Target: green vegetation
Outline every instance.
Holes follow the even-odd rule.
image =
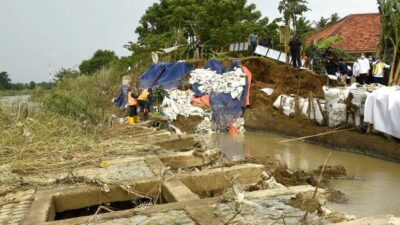
[[[11,78],[10,80],[9,76],[7,72],[1,72],[0,75],[0,90],[2,90],[11,89],[12,85],[11,84]]]
[[[283,19],[285,23],[285,25],[290,26],[288,25],[292,24],[292,28],[295,33],[296,33],[298,24],[297,21],[297,17],[310,10],[307,6],[307,1],[305,0],[281,0],[278,7],[279,12],[283,14]]]
[[[400,4],[398,0],[378,0],[379,10],[382,16],[382,20],[381,39],[380,43],[381,51],[380,53],[384,61],[391,62],[391,68],[389,85],[399,85],[400,83],[400,26]]]
[[[79,166],[83,163],[91,163],[109,153],[109,148],[99,146],[100,141],[107,139],[107,119],[110,115],[115,113],[111,99],[117,94],[123,73],[116,68],[104,68],[90,76],[82,75],[73,77],[66,73],[62,81],[57,81],[51,90],[45,90],[41,87],[36,87],[32,92],[31,102],[6,105],[0,105],[0,166],[0,195],[14,187],[20,185],[20,174],[28,177],[33,174],[43,174],[61,169],[65,171]],[[32,180],[26,180],[30,185],[39,185],[40,181]],[[80,160],[71,160],[78,157]],[[3,190],[6,186],[9,189]]]
[[[94,54],[91,59],[85,60],[80,64],[79,69],[82,74],[92,74],[100,70],[104,67],[108,66],[112,63],[118,60],[118,58],[113,51],[103,50],[97,50]]]
[[[111,111],[113,106],[110,100],[117,94],[123,73],[114,68],[104,68],[90,76],[85,75],[81,75],[74,77],[76,75],[73,71],[72,74],[64,74],[64,80],[56,82],[50,93],[45,95],[40,99],[43,101],[45,110],[58,113],[58,114],[72,117],[81,120],[88,120],[95,123],[101,123],[105,118],[107,111]],[[40,93],[36,93],[33,97],[40,96]]]
[[[226,51],[230,43],[242,41],[247,41],[249,35],[253,29],[257,29],[261,34],[269,31],[277,33],[277,30],[268,29],[269,25],[275,26],[274,21],[270,24],[268,18],[261,18],[261,13],[256,10],[256,5],[252,4],[247,4],[247,0],[227,1],[211,0],[207,1],[187,0],[162,0],[158,3],[153,4],[142,17],[136,31],[139,37],[137,42],[132,42],[127,45],[127,48],[132,51],[134,56],[144,56],[149,57],[150,52],[169,47],[179,45],[184,46],[179,54],[182,54],[188,50],[190,42],[194,41],[196,37],[199,37],[203,44],[203,48],[205,52],[210,53]]]
[[[31,91],[37,87],[40,87],[47,90],[51,88],[51,84],[49,83],[44,82],[36,84],[36,83],[32,81],[26,84],[20,83],[12,83],[8,73],[4,71],[0,73],[0,97],[3,96],[25,95],[29,94]]]

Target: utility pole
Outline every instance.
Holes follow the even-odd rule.
[[[49,74],[49,83],[52,83],[52,78],[51,71],[51,67],[50,63],[48,68]]]

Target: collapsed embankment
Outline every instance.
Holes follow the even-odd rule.
[[[314,74],[307,71],[301,71],[285,65],[278,65],[264,58],[246,58],[241,61],[253,74],[252,90],[251,95],[251,106],[246,110],[244,115],[246,128],[249,130],[253,130],[273,132],[292,137],[302,137],[317,134],[333,130],[332,128],[326,127],[304,118],[296,117],[287,117],[277,110],[273,108],[273,103],[280,94],[296,94],[303,97],[307,97],[312,92],[313,96],[319,98],[323,98],[323,93],[322,86],[327,83],[326,78]],[[393,140],[377,135],[369,135],[356,130],[352,131],[343,131],[336,133],[307,139],[307,141],[328,146],[334,148],[349,151],[357,152],[373,156],[398,161],[400,161],[400,144]],[[259,90],[263,88],[271,88],[275,90],[271,97]]]

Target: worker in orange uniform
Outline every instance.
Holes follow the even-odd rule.
[[[150,110],[151,102],[151,96],[152,90],[150,89],[146,90],[142,90],[138,98],[138,103],[140,107],[140,115],[142,119],[148,118],[147,117],[147,116]]]
[[[137,94],[131,87],[128,91],[128,97],[129,115],[128,120],[129,124],[134,124],[138,122],[139,120],[139,118],[137,116],[137,109],[138,105]]]

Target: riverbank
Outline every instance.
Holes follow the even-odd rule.
[[[288,117],[284,115],[278,110],[273,108],[273,103],[280,94],[296,94],[299,96],[306,97],[311,93],[318,98],[323,98],[322,86],[327,83],[326,77],[322,77],[307,71],[300,71],[285,65],[278,65],[262,58],[251,58],[242,60],[243,64],[247,66],[253,74],[254,82],[252,82],[251,105],[244,113],[245,125],[248,130],[265,131],[276,133],[286,136],[293,137],[302,137],[320,134],[335,129],[319,125],[317,123],[298,116]],[[336,149],[360,153],[371,156],[400,162],[400,145],[397,141],[387,138],[382,135],[368,134],[357,130],[352,131],[343,131],[332,134],[309,138],[306,141],[331,147]],[[269,96],[261,91],[262,88],[270,88],[274,89],[274,93]]]
[[[271,157],[255,157],[236,162],[226,161],[219,150],[204,142],[204,137],[197,135],[177,135],[166,130],[157,130],[147,127],[146,122],[139,125],[116,127],[110,131],[110,138],[98,144],[109,149],[106,154],[94,159],[89,158],[84,155],[71,155],[71,158],[65,158],[63,167],[42,173],[33,170],[30,174],[20,174],[20,186],[13,189],[12,193],[0,198],[0,221],[15,221],[23,225],[44,223],[54,225],[71,224],[115,224],[131,221],[149,221],[166,222],[172,220],[179,224],[189,220],[191,224],[205,225],[225,223],[230,220],[234,224],[253,224],[262,225],[266,222],[277,224],[299,224],[308,211],[307,221],[314,224],[331,224],[353,221],[356,217],[332,210],[326,207],[331,191],[320,188],[316,198],[312,198],[315,188],[308,184],[316,185],[320,170],[309,172],[289,169]],[[326,166],[324,180],[331,176],[334,167]],[[386,221],[398,218],[391,216]],[[341,172],[337,177],[344,177]],[[326,187],[326,180],[321,187]],[[69,162],[75,166],[68,167]]]

